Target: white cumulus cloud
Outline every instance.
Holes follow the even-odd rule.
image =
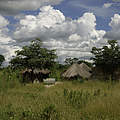
[[[115,14],[111,19],[111,23],[110,21],[109,25],[112,29],[106,33],[105,37],[109,39],[111,39],[120,40],[120,15],[119,14]]]
[[[103,7],[106,8],[107,8],[111,7],[113,3],[104,3]]]
[[[7,21],[4,17],[0,15],[0,28],[4,28],[5,27],[9,24],[8,19]]]
[[[6,60],[7,65],[9,61],[14,54],[15,56],[15,51],[20,48],[17,46],[12,45],[15,43],[15,40],[14,40],[10,37],[7,35],[8,30],[9,31],[7,27],[8,23],[9,24],[8,20],[6,20],[1,14],[0,17],[0,54],[4,55],[4,56]]]
[[[90,52],[91,48],[94,46],[100,46],[100,45],[105,43],[107,39],[103,39],[103,35],[104,36],[106,32],[103,30],[96,30],[96,18],[94,14],[92,13],[84,13],[82,17],[78,17],[80,18],[74,20],[66,18],[61,11],[57,10],[50,6],[45,6],[40,9],[40,13],[37,15],[26,15],[24,18],[20,19],[20,21],[16,30],[14,33],[14,39],[16,39],[16,42],[19,43],[26,42],[33,39],[38,37],[42,39],[45,46],[51,49],[57,49],[57,53],[59,56],[59,60],[63,60],[66,56],[81,57],[86,57],[91,55]]]

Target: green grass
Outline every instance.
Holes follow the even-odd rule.
[[[120,88],[120,83],[115,84],[97,81],[85,81],[84,83],[68,81],[65,81],[61,83],[49,88],[45,88],[43,84],[28,84],[24,86],[23,85],[19,85],[12,87],[8,87],[6,91],[5,91],[1,89],[0,96],[0,120],[120,120]]]

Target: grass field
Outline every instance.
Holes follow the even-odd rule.
[[[0,120],[120,120],[120,83],[109,83],[97,81],[85,81],[84,83],[68,81],[65,81],[60,84],[47,88],[42,84],[28,84],[24,86],[20,85],[0,92]]]

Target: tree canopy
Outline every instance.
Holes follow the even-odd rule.
[[[111,75],[113,80],[114,75],[114,73],[119,67],[120,69],[120,46],[119,46],[117,41],[115,40],[108,40],[108,45],[106,45],[101,48],[99,48],[93,47],[91,52],[94,56],[95,57],[92,57],[92,61],[93,59],[95,66],[101,68],[103,71],[104,72]]]
[[[68,67],[69,66],[75,63],[82,64],[80,63],[85,63],[86,64],[90,67],[92,67],[92,64],[91,63],[84,60],[82,60],[79,58],[67,58],[65,59],[65,63]]]
[[[79,59],[77,58],[66,58],[65,60],[65,64],[68,65],[72,65],[74,63],[78,63]]]
[[[22,50],[20,50],[16,51],[16,57],[11,60],[10,63],[12,66],[16,68],[17,67],[23,67],[32,69],[32,70],[36,68],[41,68],[39,69],[46,68],[50,68],[55,62],[56,57],[57,59],[57,55],[55,54],[55,50],[48,50],[48,49],[43,47],[42,44],[41,40],[40,39],[36,39],[32,41],[30,45],[26,46],[23,47]]]
[[[5,60],[5,57],[2,55],[0,55],[0,67]]]

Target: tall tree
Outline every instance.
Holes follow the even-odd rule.
[[[71,65],[75,63],[78,63],[79,59],[77,58],[66,58],[65,61],[66,66],[67,65]]]
[[[111,75],[111,78],[114,79],[115,75],[116,74],[114,74],[116,70],[120,67],[120,46],[119,46],[117,41],[115,40],[108,40],[108,45],[104,46],[101,48],[99,48],[93,47],[91,53],[95,56],[91,58],[93,59],[92,60],[94,61],[95,66],[102,69],[105,74]]]
[[[73,65],[71,64],[78,63],[79,64],[84,63],[90,67],[92,67],[92,63],[88,62],[84,60],[82,60],[79,58],[66,58],[65,60],[65,64],[68,66]]]
[[[2,55],[0,55],[0,67],[5,60],[4,56]]]
[[[16,51],[16,57],[11,60],[10,63],[13,67],[22,67],[29,68],[33,70],[36,68],[40,68],[40,69],[44,68],[48,68],[52,67],[55,62],[55,60],[57,57],[56,53],[55,55],[55,50],[48,50],[47,48],[43,48],[42,43],[40,39],[36,39],[32,41],[30,45],[26,46],[23,47],[22,50],[20,50]]]

